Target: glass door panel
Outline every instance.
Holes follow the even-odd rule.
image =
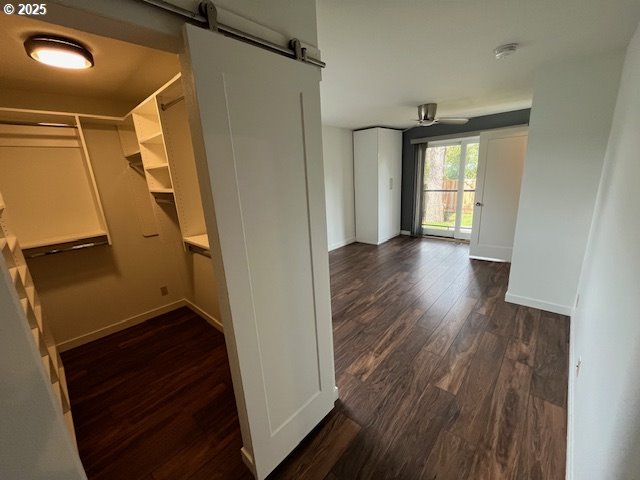
[[[424,167],[422,199],[422,226],[423,234],[469,239],[472,225],[478,157],[478,138],[431,143],[423,150],[424,160]]]
[[[424,233],[447,236],[452,236],[455,229],[458,198],[458,187],[460,163],[461,145],[434,146],[426,149],[424,172],[424,188],[422,225]]]

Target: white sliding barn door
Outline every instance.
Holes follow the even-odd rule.
[[[522,175],[528,135],[528,129],[524,127],[515,127],[480,133],[480,140],[475,204],[470,245],[470,257],[510,262],[511,259],[519,201]]]
[[[185,25],[186,52],[182,57],[187,102],[190,109],[195,151],[216,274],[222,279],[221,309],[240,414],[242,423],[245,461],[253,462],[257,478],[264,479],[333,408],[335,380],[331,322],[319,93],[320,72],[318,68],[292,60],[197,27]]]

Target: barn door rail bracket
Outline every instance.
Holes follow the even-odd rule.
[[[226,36],[267,50],[277,54],[309,64],[317,67],[324,68],[326,63],[318,59],[307,55],[307,51],[298,39],[293,39],[288,42],[288,48],[267,40],[237,29],[219,22],[218,19],[217,8],[211,0],[207,0],[200,3],[197,13],[183,8],[163,0],[138,0],[144,3],[153,6],[166,12],[183,18],[186,22],[217,32]]]

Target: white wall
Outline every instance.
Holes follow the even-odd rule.
[[[640,172],[640,26],[628,49],[595,211],[579,287],[580,299],[572,324],[571,356],[573,365],[581,356],[582,362],[579,376],[570,378],[570,433],[569,464],[574,479],[640,479],[640,387],[638,372],[640,360],[640,225],[638,190]]]
[[[546,67],[536,77],[529,132],[529,139],[522,183],[507,300],[563,314],[570,314],[575,302],[576,292],[612,117],[623,58],[622,52],[610,52],[600,55],[569,60]]]
[[[327,234],[329,251],[355,241],[354,165],[353,152],[353,135],[351,130],[337,127],[323,126],[323,148],[327,226]]]

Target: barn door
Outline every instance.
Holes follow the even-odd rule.
[[[277,466],[333,407],[335,380],[333,358],[320,118],[319,69],[187,24],[185,30],[185,52],[181,57],[185,79],[186,99],[190,110],[195,152],[213,256],[219,278],[223,278],[222,313],[237,399],[243,428],[243,454],[249,463],[253,462],[257,478],[262,479]]]

